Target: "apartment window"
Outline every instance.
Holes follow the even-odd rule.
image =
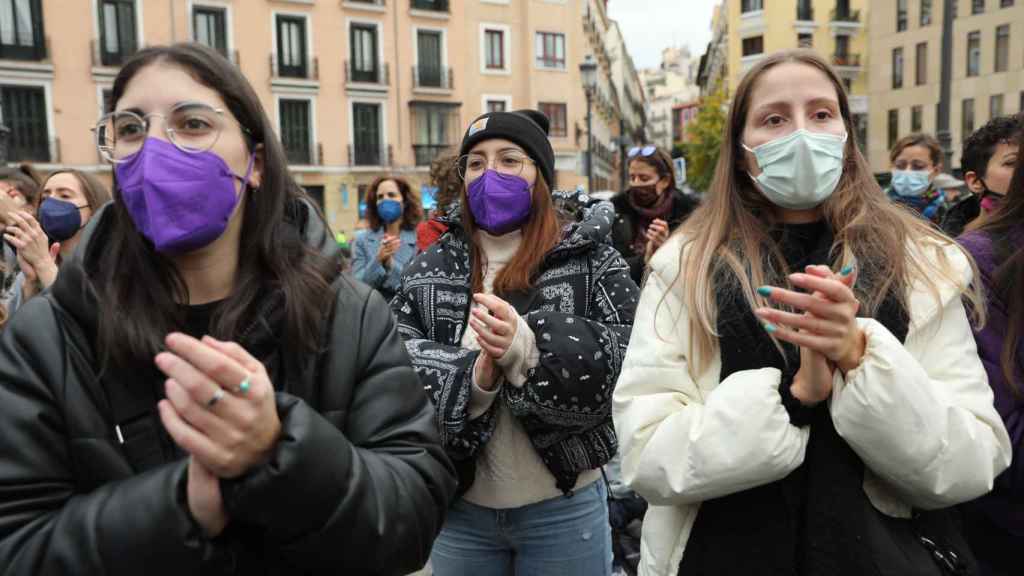
[[[927,42],[921,42],[916,45],[915,64],[915,81],[916,85],[921,86],[927,84],[927,69],[928,65],[927,54]]]
[[[764,50],[763,47],[763,36],[755,36],[757,37],[744,38],[742,41],[742,56],[748,56],[762,54]]]
[[[438,31],[432,31],[418,30],[417,35],[417,49],[418,61],[417,76],[418,86],[439,88],[443,87],[444,74],[442,68],[442,33]]]
[[[487,100],[486,105],[486,113],[501,112],[507,112],[507,102],[504,100]]]
[[[412,0],[411,5],[412,9],[435,11],[448,11],[449,7],[449,0]]]
[[[379,104],[363,103],[353,103],[354,165],[381,165],[382,140],[381,127],[381,108]]]
[[[814,19],[813,8],[811,0],[799,0],[797,6],[797,21],[813,21]]]
[[[379,68],[377,26],[372,24],[354,23],[350,25],[350,44],[351,72],[350,77],[351,81],[358,82],[376,83],[380,81]]]
[[[292,99],[280,99],[279,104],[279,117],[281,141],[290,164],[310,165],[314,163],[312,157],[311,104],[310,100]]]
[[[100,43],[100,55],[101,63],[105,66],[119,66],[132,54],[137,50],[137,42],[135,4],[135,0],[101,0],[99,5]]]
[[[764,8],[763,4],[764,4],[763,0],[741,0],[741,12],[744,13],[763,10]]]
[[[911,108],[911,132],[922,132],[923,107],[921,105],[916,105]]]
[[[412,114],[413,138],[413,146],[416,166],[422,166],[429,165],[433,160],[454,146],[454,138],[459,129],[458,105],[435,103],[422,103],[418,102],[410,104],[410,110]]]
[[[920,0],[920,15],[919,22],[921,27],[926,27],[932,24],[932,0]]]
[[[1014,4],[1014,0],[1001,0],[1000,6],[1001,8],[1012,7]]]
[[[908,25],[908,15],[907,0],[897,0],[896,5],[897,14],[896,16],[897,32],[907,31]]]
[[[324,210],[325,204],[325,187],[322,185],[307,185],[303,187],[311,200],[322,210]]]
[[[565,48],[565,35],[561,33],[554,33],[538,32],[536,35],[536,52],[537,66],[544,68],[548,68],[565,69],[566,65]]]
[[[566,137],[568,133],[567,130],[567,105],[564,103],[549,103],[541,102],[538,107],[540,111],[548,117],[550,122],[550,137]]]
[[[899,136],[899,129],[898,125],[899,121],[899,113],[898,109],[892,109],[888,111],[888,148],[892,149],[897,141]]]
[[[46,50],[41,7],[41,0],[0,0],[0,59],[41,60],[46,57]]]
[[[1004,98],[1002,94],[998,94],[990,96],[990,120],[1004,115]]]
[[[994,72],[1004,72],[1008,70],[1010,39],[1010,26],[1007,24],[997,27],[996,32],[995,60],[994,67]]]
[[[306,19],[300,16],[278,15],[276,20],[277,38],[278,76],[285,77],[307,78],[307,52]]]
[[[486,69],[499,70],[505,68],[504,37],[504,31],[500,30],[485,30],[485,41]]]
[[[48,162],[52,160],[50,156],[48,125],[45,94],[44,87],[0,86],[0,110],[5,124],[10,130],[8,137],[8,160],[14,162],[28,161],[39,162]]]
[[[985,10],[985,0],[972,0],[971,4],[972,6],[972,14],[982,14]]]
[[[104,88],[101,92],[101,99],[100,106],[101,104],[100,116],[104,115],[113,111],[113,92],[112,88]]]
[[[968,77],[978,76],[980,72],[981,62],[981,35],[980,31],[976,31],[968,33],[967,52],[967,68],[966,73]]]
[[[196,6],[193,10],[193,24],[194,40],[216,50],[226,57],[228,53],[226,15],[226,9],[222,8],[202,6]]]
[[[1018,112],[1024,114],[1024,91],[1021,91],[1020,95],[1019,96],[1019,105]]]
[[[802,48],[809,48],[813,47],[813,34],[807,33],[798,33],[798,46]]]
[[[904,59],[902,46],[899,48],[894,48],[892,54],[892,89],[899,89],[903,87],[903,71]]]
[[[975,131],[975,126],[974,99],[963,99],[962,104],[961,118],[962,122],[961,140],[965,139]]]
[[[843,85],[847,94],[850,94],[852,91],[852,79],[848,77],[844,77],[842,80]]]

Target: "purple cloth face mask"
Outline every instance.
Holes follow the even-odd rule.
[[[235,180],[243,181],[243,188],[248,185],[256,155],[251,155],[245,178],[235,175],[221,157],[212,152],[186,153],[167,141],[148,137],[142,149],[131,159],[115,166],[118,186],[127,209],[138,231],[154,244],[156,252],[168,254],[187,253],[207,246],[222,235],[238,202]]]
[[[469,184],[468,195],[469,208],[478,227],[493,235],[503,235],[521,227],[529,217],[532,204],[532,195],[527,181],[521,177],[502,174],[494,170],[487,170],[484,174]]]

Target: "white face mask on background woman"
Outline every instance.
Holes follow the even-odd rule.
[[[782,208],[800,210],[814,208],[826,200],[835,191],[843,171],[844,150],[847,134],[838,135],[801,129],[751,149],[743,144],[744,149],[754,154],[762,173],[756,177],[750,176],[762,193],[773,203]]]

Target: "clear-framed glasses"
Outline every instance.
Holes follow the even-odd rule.
[[[176,105],[165,114],[153,113],[142,116],[130,111],[118,111],[102,116],[94,129],[97,147],[102,157],[110,162],[117,163],[126,161],[141,150],[149,133],[152,119],[157,116],[163,119],[165,132],[169,141],[182,151],[195,154],[210,150],[217,142],[227,122],[227,117],[223,109],[197,102],[184,102]],[[249,133],[247,129],[241,127],[244,132]]]
[[[534,163],[528,156],[520,152],[512,150],[505,150],[495,155],[493,167],[491,166],[486,155],[478,153],[472,153],[461,156],[457,161],[457,168],[459,176],[466,182],[470,182],[480,177],[489,167],[504,175],[517,176],[521,175],[526,165]]]
[[[641,147],[637,146],[633,147],[628,151],[627,156],[631,159],[639,155],[644,157],[648,157],[654,154],[657,150],[656,146],[652,145]]]

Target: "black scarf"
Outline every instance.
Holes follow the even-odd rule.
[[[863,490],[864,464],[836,431],[825,402],[804,415],[812,429],[803,464],[784,479],[702,503],[679,569],[679,575],[750,576],[764,575],[853,576],[890,574],[891,567],[907,560],[888,556],[906,549],[916,553],[923,552],[904,520],[891,519],[876,512]],[[775,367],[784,372],[781,387],[788,389],[800,363],[798,348],[784,343],[784,360],[738,290],[719,290],[717,300],[722,365],[720,380],[742,370]],[[828,264],[833,235],[825,223],[784,226],[772,233],[790,269],[796,272],[811,264]],[[899,300],[890,294],[874,317],[901,341],[907,336],[909,320]],[[924,574],[939,573],[927,555],[910,563]],[[893,534],[905,534],[909,541],[879,541]],[[716,283],[720,286],[735,286],[735,281]]]

